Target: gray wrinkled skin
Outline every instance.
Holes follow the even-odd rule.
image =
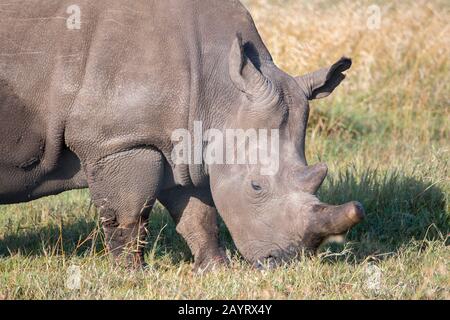
[[[301,250],[314,250],[328,236],[344,233],[364,217],[361,204],[354,202],[339,206],[324,205],[314,195],[328,172],[325,165],[308,166],[304,155],[305,133],[309,111],[309,100],[326,97],[339,85],[352,62],[345,57],[332,66],[298,78],[292,77],[277,68],[261,39],[248,12],[237,0],[193,0],[75,1],[81,10],[81,29],[72,31],[66,27],[67,9],[74,2],[63,0],[7,0],[0,3],[0,204],[23,202],[73,189],[89,187],[95,205],[99,208],[109,250],[116,259],[123,258],[129,264],[143,264],[142,246],[146,236],[145,226],[155,200],[159,199],[169,211],[177,224],[177,230],[185,239],[193,252],[197,269],[227,261],[218,244],[216,218],[218,211],[229,229],[238,249],[246,259],[253,263],[265,261],[276,262],[292,258]],[[194,121],[203,121],[203,129],[263,128],[280,130],[280,168],[275,176],[260,176],[258,165],[175,165],[171,159],[172,144],[171,134],[175,129],[184,128],[192,131]]]

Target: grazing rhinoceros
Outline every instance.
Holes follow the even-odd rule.
[[[217,210],[227,226],[240,253],[251,263],[284,261],[295,257],[301,250],[314,251],[327,236],[343,234],[364,217],[362,206],[356,202],[335,206],[322,203],[314,195],[327,174],[327,167],[323,164],[308,166],[305,157],[305,134],[309,110],[308,101],[328,96],[345,77],[342,72],[350,68],[351,60],[344,57],[330,67],[296,78],[290,76],[276,66],[261,39],[249,13],[237,0],[133,0],[72,1],[64,0],[7,0],[0,3],[0,204],[23,202],[73,189],[88,188],[99,211],[109,250],[115,258],[124,257],[128,263],[143,263],[142,247],[146,234],[146,224],[153,205],[157,199],[167,208],[193,253],[196,267],[202,269],[209,265],[227,261],[218,243]],[[178,142],[171,137],[180,128],[193,133],[194,122],[202,122],[202,130],[251,129],[279,130],[279,162],[273,174],[261,174],[261,163],[206,163],[201,157],[200,162],[186,163],[174,161],[174,148]]]

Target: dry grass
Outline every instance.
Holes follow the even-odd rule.
[[[233,271],[223,270],[203,276],[196,276],[191,271],[191,260],[185,244],[175,232],[173,224],[159,207],[152,216],[148,255],[150,270],[134,273],[112,268],[104,254],[101,234],[95,210],[89,208],[87,192],[73,192],[23,205],[0,207],[0,298],[51,299],[70,298],[188,298],[211,299],[220,298],[309,299],[382,298],[405,299],[450,299],[450,289],[448,237],[450,233],[449,197],[450,191],[448,166],[449,150],[450,35],[449,31],[450,7],[446,1],[376,1],[382,12],[380,28],[370,31],[367,25],[369,1],[342,1],[246,0],[247,4],[278,65],[291,74],[301,74],[329,64],[344,54],[353,57],[354,63],[346,81],[331,98],[313,104],[307,145],[310,162],[321,160],[329,163],[331,175],[319,195],[326,201],[338,203],[355,199],[363,201],[368,213],[368,219],[349,233],[349,244],[326,246],[318,257],[310,258],[270,272],[256,272],[239,259],[223,225],[222,240],[233,257]],[[73,265],[80,266],[82,275],[81,290],[70,290],[66,286],[68,268]],[[378,271],[380,282],[373,278]]]
[[[381,133],[392,139],[401,140],[406,138],[410,142],[427,146],[431,141],[448,138],[450,113],[449,105],[450,79],[449,67],[450,63],[450,30],[448,21],[450,6],[436,1],[379,2],[381,10],[381,23],[379,29],[369,29],[367,23],[369,17],[368,8],[374,2],[362,1],[250,1],[248,6],[258,8],[252,12],[264,40],[270,49],[278,65],[292,75],[302,74],[330,64],[343,55],[352,56],[354,64],[345,83],[332,98],[318,104],[312,119],[313,136],[324,130],[327,134],[339,131],[345,136],[362,134],[367,141],[367,134],[374,132],[379,139]]]

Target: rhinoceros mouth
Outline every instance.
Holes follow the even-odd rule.
[[[259,270],[275,269],[276,268],[281,264],[281,261],[276,257],[270,255],[266,257],[265,258],[259,259],[254,263],[254,267]]]
[[[300,260],[303,256],[311,254],[314,250],[305,247],[301,245],[291,245],[285,249],[280,249],[272,251],[266,255],[260,258],[256,259],[254,266],[258,269],[262,270],[271,269],[278,267],[281,265],[289,263],[295,260]]]

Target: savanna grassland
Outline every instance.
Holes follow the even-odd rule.
[[[446,1],[294,1],[246,0],[247,4],[264,39],[279,66],[292,75],[299,75],[330,64],[343,55],[351,56],[354,62],[347,78],[330,98],[313,102],[307,140],[307,153],[310,164],[321,160],[328,163],[330,174],[318,195],[323,200],[334,204],[357,199],[366,207],[367,219],[347,234],[347,244],[335,244],[324,246],[318,256],[304,259],[271,271],[257,272],[240,259],[223,224],[221,239],[232,259],[232,268],[198,276],[192,272],[192,259],[185,243],[177,234],[174,226],[164,209],[157,207],[152,214],[146,259],[149,264],[148,270],[132,272],[111,266],[104,251],[103,238],[96,210],[91,206],[88,191],[75,191],[25,204],[0,207],[0,299],[170,299],[174,298],[215,299],[363,299],[367,298],[418,299],[450,299],[450,246],[449,180],[450,58],[450,3]],[[70,281],[78,266],[81,274],[80,289],[70,289]],[[373,3],[381,9],[381,21],[374,16]]]

